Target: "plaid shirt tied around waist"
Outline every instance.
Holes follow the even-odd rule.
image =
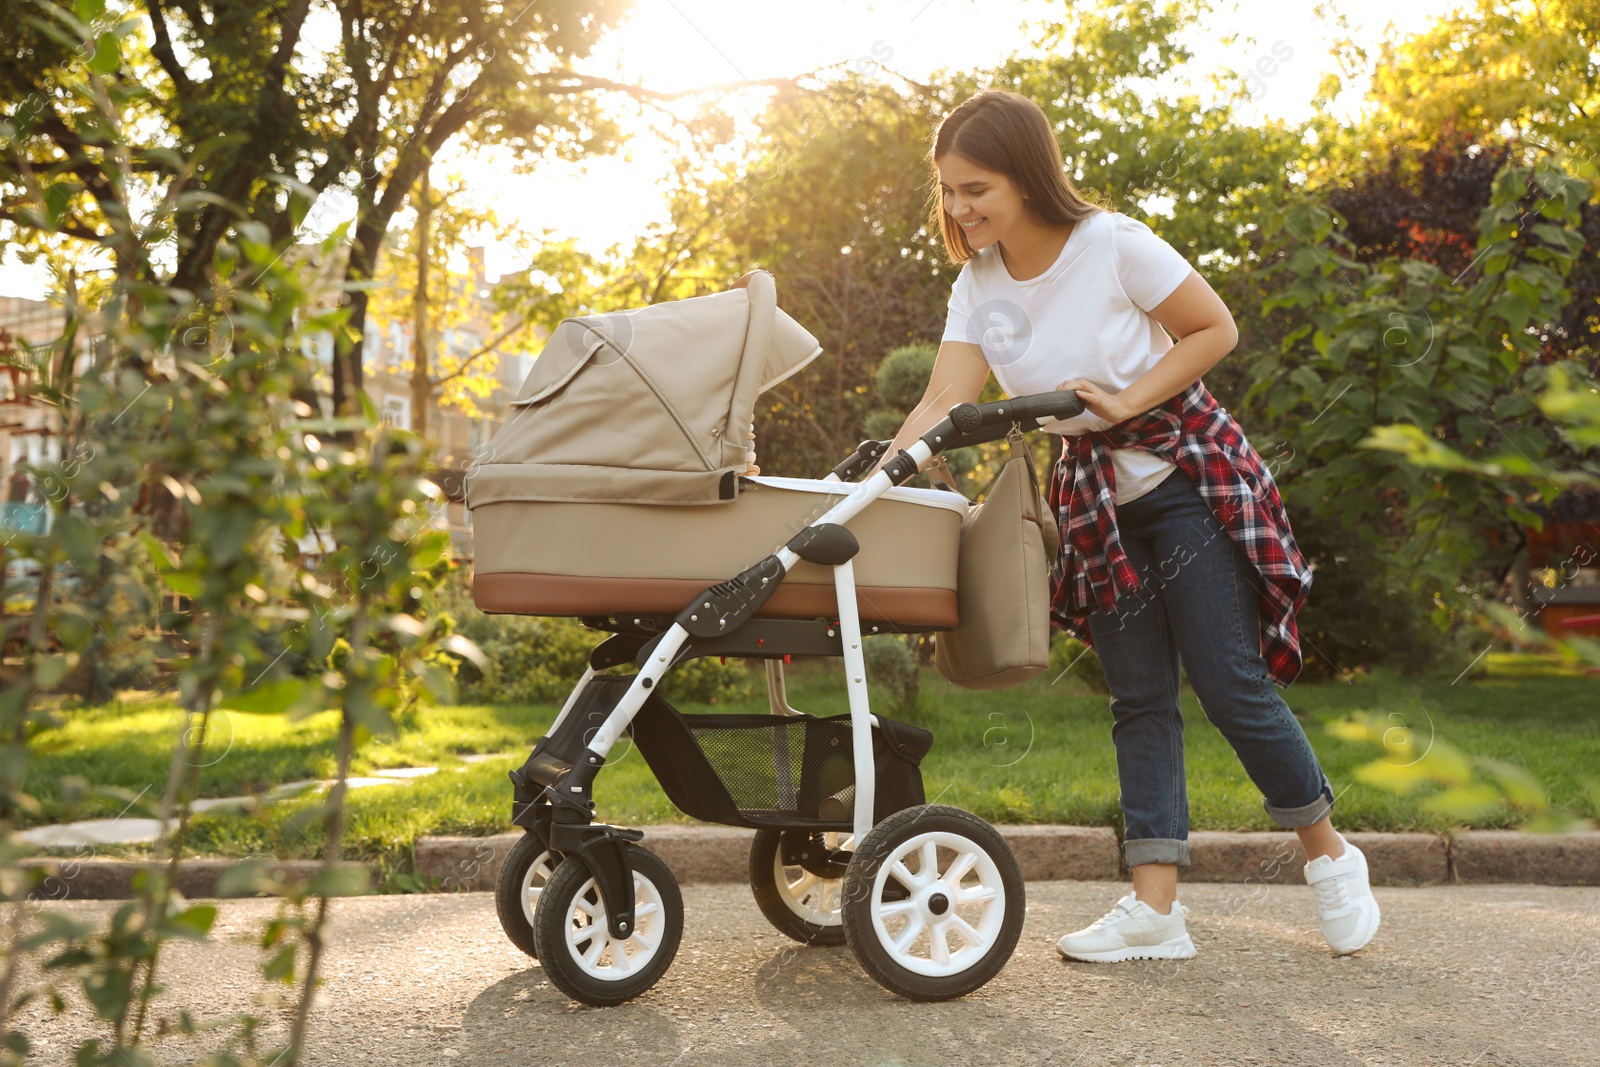
[[[1260,640],[1270,679],[1281,688],[1289,686],[1301,670],[1302,662],[1296,616],[1311,588],[1312,574],[1296,543],[1275,482],[1238,425],[1199,381],[1161,405],[1103,430],[1064,437],[1062,455],[1052,471],[1047,497],[1060,522],[1062,547],[1051,574],[1051,617],[1054,624],[1093,647],[1086,616],[1098,611],[1112,612],[1120,596],[1138,594],[1143,587],[1123,548],[1116,519],[1111,449],[1136,448],[1164,457],[1188,475],[1226,532],[1244,551],[1259,572]]]

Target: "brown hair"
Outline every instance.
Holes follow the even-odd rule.
[[[1019,186],[1035,214],[1048,222],[1060,224],[1082,220],[1103,208],[1082,196],[1067,177],[1061,149],[1047,116],[1037,103],[1022,94],[991,89],[979,92],[956,107],[941,121],[931,144],[928,161],[934,179],[929,202],[929,228],[941,231],[947,256],[956,263],[964,263],[975,255],[959,225],[943,207],[943,194],[938,182],[937,162],[953,151],[985,169],[1004,174]]]

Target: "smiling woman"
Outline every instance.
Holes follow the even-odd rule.
[[[1176,898],[1179,867],[1189,865],[1189,815],[1178,682],[1181,663],[1201,702],[1262,794],[1265,811],[1277,824],[1295,829],[1309,859],[1305,875],[1316,891],[1323,933],[1335,952],[1354,952],[1374,936],[1379,918],[1362,853],[1331,827],[1332,789],[1302,729],[1271,683],[1288,686],[1301,666],[1295,614],[1310,589],[1310,572],[1293,538],[1275,484],[1243,434],[1199,378],[1234,348],[1238,336],[1229,310],[1181,254],[1142,223],[1086,201],[1068,179],[1055,130],[1037,103],[1016,93],[986,89],[957,106],[939,125],[927,158],[935,180],[929,212],[950,259],[963,265],[951,292],[946,328],[928,389],[884,455],[892,456],[952,406],[975,399],[991,371],[1011,397],[1058,389],[1076,393],[1087,411],[1042,427],[1065,437],[1049,493],[1063,535],[1051,582],[1052,620],[1096,649],[1109,687],[1125,834],[1123,848],[1134,886],[1100,922],[1062,937],[1058,949],[1069,958],[1105,962],[1142,958],[1185,959],[1196,954]]]

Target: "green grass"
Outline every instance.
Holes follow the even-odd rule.
[[[41,801],[42,811],[28,822],[53,822],[65,815],[57,785],[67,775],[79,776],[91,784],[159,794],[166,780],[175,744],[187,718],[170,696],[61,712],[62,726],[37,734],[25,788]],[[199,796],[243,795],[289,781],[333,776],[339,715],[330,710],[293,723],[278,715],[223,710],[214,712],[200,761]],[[382,768],[451,763],[462,753],[509,751],[537,737],[554,712],[552,708],[455,706],[421,710],[408,716],[397,739],[374,738],[358,749],[351,770],[359,774]],[[73,817],[112,815],[124,805],[111,798],[90,799]]]
[[[1594,819],[1600,815],[1582,783],[1600,764],[1600,683],[1531,656],[1491,657],[1488,678],[1440,684],[1379,674],[1349,683],[1298,683],[1284,692],[1339,794],[1336,818],[1342,829],[1446,829],[1448,821],[1423,809],[1417,798],[1397,796],[1354,780],[1353,771],[1382,754],[1372,746],[1330,736],[1324,725],[1361,709],[1413,728],[1420,743],[1435,735],[1472,754],[1491,756],[1522,766],[1549,787],[1552,802]],[[967,808],[993,821],[1116,825],[1118,789],[1107,698],[1043,679],[996,693],[959,690],[925,671],[920,706],[909,718],[935,732],[935,746],[923,765],[928,797]],[[353,855],[403,864],[416,837],[431,833],[486,834],[509,828],[510,786],[506,777],[554,715],[555,706],[454,706],[412,714],[396,740],[372,739],[358,749],[354,771],[432,763],[440,772],[414,782],[351,792],[346,840]],[[60,783],[67,774],[151,798],[162,788],[181,716],[169,700],[63,712],[64,725],[40,735],[27,786],[43,803],[31,823],[117,814],[126,801],[93,794],[71,811],[62,805]],[[202,797],[245,793],[290,780],[330,776],[333,770],[336,718],[330,711],[293,724],[279,717],[223,711],[217,715],[199,785]],[[1191,825],[1196,829],[1274,829],[1236,757],[1186,688],[1184,702]],[[191,847],[211,854],[315,854],[296,816],[316,801],[303,798],[270,804],[254,815],[200,815],[192,828]],[[663,796],[640,755],[624,739],[598,782],[599,817],[623,824],[686,821]],[[790,703],[818,715],[847,710],[837,663],[792,669]],[[684,705],[684,711],[765,711],[765,693],[730,705]],[[1474,825],[1515,826],[1519,813],[1496,808]],[[499,752],[504,757],[468,766],[457,758],[467,752]]]

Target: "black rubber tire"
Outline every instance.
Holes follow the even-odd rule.
[[[548,853],[552,870],[562,862],[562,853],[548,851],[538,834],[530,833],[525,834],[512,848],[501,868],[496,888],[496,909],[502,928],[511,942],[530,957],[538,958],[533,928],[522,905],[523,879],[530,867]]]
[[[842,916],[848,945],[869,976],[895,994],[916,1001],[942,1001],[966,995],[990,981],[1008,962],[1019,939],[1025,915],[1025,888],[1017,860],[1002,836],[987,822],[968,811],[944,805],[925,805],[902,810],[879,824],[859,843],[845,876]],[[873,925],[873,887],[880,868],[896,848],[913,837],[933,830],[958,834],[974,843],[995,863],[1005,896],[1003,918],[993,943],[981,957],[959,972],[945,977],[917,974],[896,961],[879,939]]]
[[[534,929],[540,963],[553,985],[573,999],[595,1007],[614,1006],[636,997],[652,987],[672,964],[683,932],[683,905],[678,883],[663,861],[649,850],[632,843],[626,843],[628,858],[636,879],[642,878],[652,883],[661,896],[663,921],[658,950],[642,967],[623,980],[607,980],[584,972],[567,939],[567,916],[572,903],[592,880],[588,868],[578,859],[570,858],[559,866],[541,894],[535,917]],[[589,889],[586,896],[590,903],[601,904],[599,890]]]
[[[845,934],[842,922],[830,925],[817,924],[796,914],[790,907],[776,884],[777,873],[776,864],[783,832],[777,830],[764,829],[756,831],[752,844],[749,861],[749,878],[754,898],[762,914],[779,932],[802,944],[820,946],[837,946],[845,943]]]

